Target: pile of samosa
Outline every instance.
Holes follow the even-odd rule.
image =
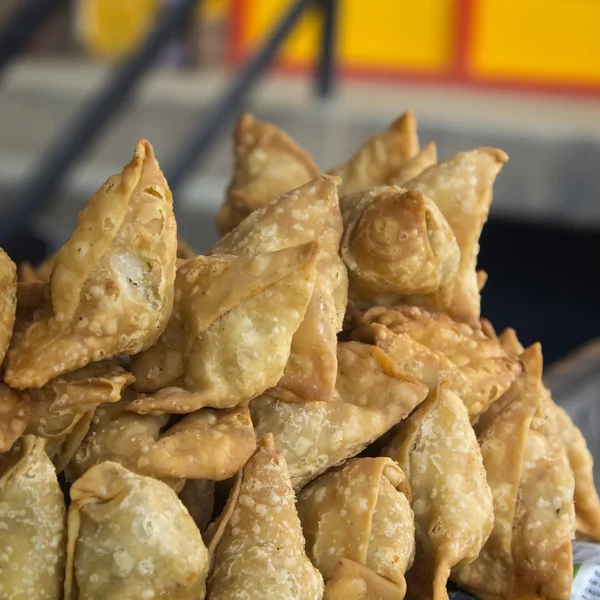
[[[234,131],[235,171],[217,220],[220,241],[200,256],[178,238],[171,193],[149,143],[141,140],[123,173],[110,177],[89,201],[71,238],[42,266],[16,265],[0,250],[0,593],[1,599],[122,599],[443,600],[449,580],[486,600],[522,598],[570,599],[573,538],[600,541],[600,504],[592,478],[592,459],[582,436],[542,383],[542,357],[539,343],[523,349],[513,329],[499,335],[480,315],[480,293],[487,276],[476,270],[479,238],[490,208],[494,181],[508,157],[499,149],[481,147],[438,161],[434,143],[419,149],[414,116],[409,111],[382,132],[371,137],[348,162],[323,175],[309,154],[276,127],[244,114]]]

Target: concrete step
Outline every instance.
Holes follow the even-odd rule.
[[[343,82],[333,100],[323,103],[312,97],[311,82],[301,78],[268,76],[259,86],[247,105],[256,115],[282,127],[314,155],[324,169],[344,160],[369,134],[381,129],[407,107],[415,109],[420,122],[421,142],[436,140],[441,157],[480,145],[498,145],[512,157],[497,182],[493,211],[497,214],[523,219],[537,219],[589,226],[600,224],[600,203],[596,201],[600,179],[600,105],[588,99],[547,98],[422,86]],[[121,170],[138,138],[146,137],[154,144],[158,157],[165,165],[185,138],[227,86],[229,75],[221,71],[173,72],[157,70],[150,74],[126,108],[107,125],[99,138],[71,172],[60,193],[51,199],[38,217],[40,224],[61,237],[72,228],[77,213],[87,198],[109,174]],[[27,60],[16,64],[5,75],[0,93],[0,203],[14,201],[19,185],[41,158],[49,143],[67,127],[69,117],[88,99],[94,95],[108,74],[106,66],[87,62],[45,62]],[[179,204],[201,241],[213,239],[211,223],[232,169],[230,139],[226,130],[206,162],[194,171],[179,195]]]

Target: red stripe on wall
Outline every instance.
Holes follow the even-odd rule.
[[[473,21],[473,0],[455,0],[455,10],[454,21],[455,33],[454,37],[455,41],[453,71],[457,80],[461,80],[470,79],[470,75],[469,60],[471,48],[471,36]]]

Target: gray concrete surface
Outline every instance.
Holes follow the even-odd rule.
[[[341,85],[335,98],[324,104],[313,99],[310,80],[269,77],[261,83],[247,105],[256,115],[280,125],[311,152],[323,169],[338,163],[370,134],[381,129],[407,107],[418,112],[421,142],[436,140],[441,157],[482,144],[502,147],[512,157],[498,180],[493,210],[498,214],[595,226],[600,223],[600,203],[596,200],[600,184],[600,102],[588,99],[550,99],[419,86],[348,82]],[[123,167],[138,137],[146,137],[154,144],[158,157],[164,164],[228,83],[228,74],[221,72],[174,73],[155,71],[144,83],[128,106],[108,124],[101,136],[73,170],[59,194],[50,199],[44,212],[37,216],[39,225],[61,238],[72,228],[79,208],[106,177]],[[68,124],[69,116],[98,89],[107,74],[106,67],[92,63],[23,61],[5,72],[0,91],[0,203],[17,201],[18,187],[51,142]],[[195,171],[179,194],[179,205],[186,216],[181,229],[200,246],[208,245],[214,237],[212,222],[231,171],[231,149],[227,130],[205,163]]]

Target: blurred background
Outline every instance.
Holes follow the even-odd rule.
[[[482,239],[480,266],[491,275],[484,291],[483,312],[499,330],[511,324],[526,344],[542,339],[547,365],[600,334],[600,320],[596,288],[600,242],[600,13],[600,2],[585,0],[281,0],[0,0],[0,240],[15,260],[39,261],[70,234],[83,203],[110,174],[121,171],[139,137],[150,139],[175,193],[181,234],[200,251],[215,241],[214,218],[232,169],[230,133],[234,119],[243,108],[286,129],[326,169],[347,158],[371,133],[382,129],[405,109],[415,109],[422,143],[435,140],[442,157],[480,145],[500,146],[511,156],[496,185],[492,214]]]

